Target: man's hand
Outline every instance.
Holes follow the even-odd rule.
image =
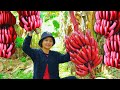
[[[37,35],[38,33],[39,35],[40,31],[39,29],[35,29],[35,30],[29,31],[28,34],[30,36],[32,36],[33,32],[35,31]]]
[[[39,34],[40,32],[40,30],[36,28],[34,31],[37,33],[35,34]]]
[[[33,36],[32,35],[34,31],[34,30],[30,31],[28,33],[29,36]]]

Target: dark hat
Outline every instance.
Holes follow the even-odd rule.
[[[51,33],[49,32],[45,32],[41,35],[41,39],[40,39],[38,44],[39,44],[40,47],[42,47],[42,43],[43,39],[47,38],[48,37],[52,37],[53,41],[53,46],[55,44],[55,40]]]

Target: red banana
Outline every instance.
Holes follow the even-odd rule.
[[[13,44],[12,42],[7,50],[7,53],[11,51],[13,48]]]
[[[78,70],[76,70],[76,74],[80,76],[86,76],[88,73],[88,71],[80,70],[80,68],[78,72]]]

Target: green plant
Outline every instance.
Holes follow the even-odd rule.
[[[26,62],[26,57],[21,57],[20,60],[22,62]]]
[[[53,22],[52,22],[56,31],[60,28],[60,25],[58,21],[57,20],[53,20]]]
[[[4,73],[0,73],[0,79],[6,79],[10,78],[10,74]]]
[[[0,79],[3,79],[3,75],[4,76],[1,72],[0,74]]]
[[[47,11],[49,12],[45,11],[41,11],[40,17],[42,18],[44,22],[46,22],[52,19],[53,19],[59,15],[59,12],[57,11]]]
[[[21,69],[18,70],[12,74],[12,78],[15,79],[32,79],[33,74],[31,73],[33,72],[24,73],[24,70],[19,70]]]
[[[9,64],[12,66],[13,65],[13,61],[11,60],[9,60]]]
[[[97,73],[96,76],[97,77],[107,78],[103,72],[99,72],[101,73]]]
[[[21,48],[23,43],[24,39],[20,37],[17,37],[15,41],[16,46],[17,48]]]

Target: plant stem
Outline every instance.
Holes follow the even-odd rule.
[[[92,72],[94,71],[90,72],[90,77],[91,79],[95,79],[96,77],[94,73]]]

